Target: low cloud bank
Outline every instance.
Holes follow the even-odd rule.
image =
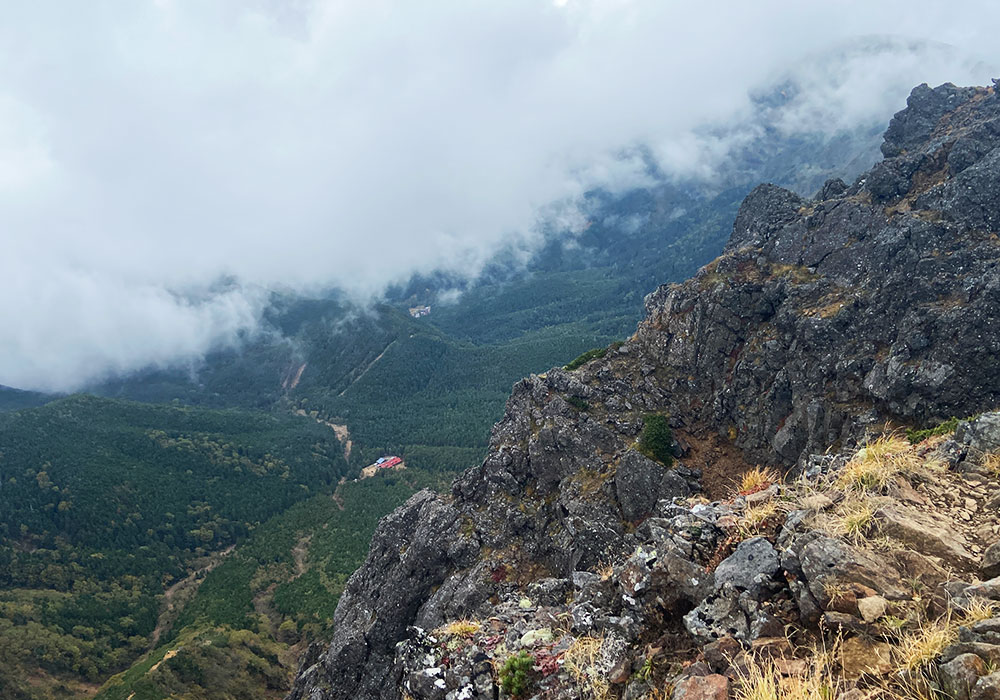
[[[572,229],[574,203],[589,188],[623,189],[648,183],[648,156],[666,176],[711,179],[727,156],[763,127],[751,97],[788,80],[800,88],[791,101],[766,115],[767,123],[788,133],[830,133],[887,120],[916,82],[985,83],[1000,62],[992,29],[1000,23],[1000,6],[987,2],[844,2],[826,6],[780,0],[751,3],[665,3],[659,0],[600,0],[502,3],[367,1],[105,1],[92,6],[24,3],[9,9],[0,30],[0,215],[5,243],[0,269],[0,385],[67,391],[109,374],[186,362],[256,331],[269,289],[279,285],[305,293],[334,285],[363,300],[377,294],[390,282],[438,269],[474,277],[496,251],[509,245],[529,252],[538,239],[539,220],[559,216]]]

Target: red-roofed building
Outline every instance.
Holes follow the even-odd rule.
[[[401,458],[393,456],[385,459],[385,460],[378,463],[379,468],[383,469],[390,468],[394,467],[402,463],[403,460]]]

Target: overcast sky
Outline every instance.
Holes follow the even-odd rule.
[[[634,162],[621,155],[636,145],[648,146],[666,172],[709,176],[728,145],[697,135],[700,127],[737,121],[747,114],[749,93],[790,72],[811,88],[782,119],[785,129],[839,128],[889,118],[917,82],[985,83],[1000,61],[1000,3],[920,0],[871,2],[600,0],[387,1],[379,0],[139,0],[72,2],[0,0],[0,384],[65,391],[108,373],[189,360],[255,326],[267,289],[279,284],[307,292],[334,283],[361,297],[378,293],[385,280],[439,267],[475,273],[484,259],[506,242],[529,246],[541,208],[572,201],[591,186],[626,187],[642,180]],[[898,48],[870,58],[830,61],[838,49],[874,34],[895,36]],[[237,287],[213,286],[223,275],[240,280]]]

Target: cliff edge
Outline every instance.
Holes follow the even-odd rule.
[[[505,697],[736,697],[755,674],[777,678],[826,678],[839,695],[877,686],[893,692],[902,667],[908,682],[941,685],[945,666],[962,657],[966,698],[1000,660],[1000,579],[998,535],[1000,418],[990,412],[913,444],[892,430],[939,425],[952,416],[973,416],[1000,406],[1000,99],[993,89],[946,86],[916,88],[885,134],[884,160],[851,185],[830,180],[812,200],[763,184],[743,201],[725,252],[686,283],[661,287],[646,298],[646,315],[632,338],[572,372],[558,369],[519,381],[493,434],[487,459],[457,479],[447,497],[422,491],[379,524],[366,562],[350,579],[338,606],[331,645],[309,649],[289,699],[394,698],[457,700]],[[900,662],[906,638],[938,624],[948,614],[946,642],[921,663]],[[673,430],[675,461],[642,448],[643,429],[663,416]],[[818,649],[835,649],[837,658],[822,666]]]

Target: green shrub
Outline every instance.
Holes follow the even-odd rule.
[[[606,355],[607,349],[605,348],[595,348],[583,353],[564,367],[565,370],[574,370],[582,366],[592,360],[602,358]]]
[[[916,444],[930,437],[944,435],[955,431],[960,420],[956,417],[953,417],[932,428],[922,429],[908,429],[906,432],[907,437],[911,444]]]
[[[531,684],[531,679],[529,675],[534,665],[534,658],[522,649],[518,654],[508,657],[499,671],[499,680],[505,692],[516,698],[521,697],[527,692]]]
[[[563,367],[568,371],[574,370],[582,366],[591,360],[603,358],[610,351],[614,351],[620,348],[625,343],[622,341],[614,341],[606,348],[594,348],[582,354]]]
[[[646,414],[643,418],[644,423],[642,432],[639,439],[638,447],[641,452],[652,459],[656,460],[668,467],[673,464],[673,435],[666,416],[661,414]]]
[[[566,399],[567,403],[574,407],[580,411],[587,411],[589,408],[589,403],[583,399],[575,396],[571,396]]]

